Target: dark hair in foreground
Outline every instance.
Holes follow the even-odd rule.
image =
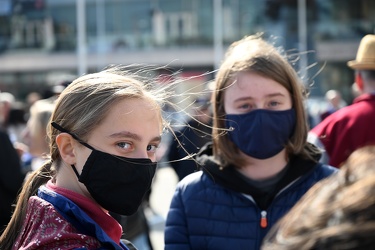
[[[338,173],[316,184],[290,211],[270,232],[265,239],[262,250],[266,250],[275,249],[279,250],[328,249],[332,250],[351,249],[374,249],[375,241],[375,146],[368,146],[357,150],[349,157]]]

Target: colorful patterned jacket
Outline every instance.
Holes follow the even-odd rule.
[[[91,203],[82,196],[80,198],[83,205],[92,209],[91,213],[96,213],[95,221],[82,209],[74,202],[62,195],[54,191],[50,187],[54,188],[52,183],[48,183],[47,186],[42,186],[38,192],[38,196],[33,196],[29,199],[26,217],[23,226],[14,246],[13,249],[26,249],[30,250],[35,249],[117,249],[128,249],[120,240],[122,230],[116,220],[103,211],[93,202]],[[99,218],[99,222],[104,219],[107,221],[107,228],[114,227],[116,232],[105,231],[97,222]],[[80,196],[76,194],[76,198]]]

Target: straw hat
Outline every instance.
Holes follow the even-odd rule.
[[[357,52],[356,59],[351,61],[348,61],[347,65],[351,68],[353,69],[366,70],[375,70],[375,35],[367,35],[363,37],[361,41]]]

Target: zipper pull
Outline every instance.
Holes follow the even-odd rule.
[[[261,211],[261,217],[260,224],[261,228],[266,228],[268,223],[267,222],[267,217],[266,219],[267,213],[266,211]]]

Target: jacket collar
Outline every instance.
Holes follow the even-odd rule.
[[[359,96],[353,100],[353,103],[357,103],[363,101],[375,101],[375,93],[366,93],[364,94],[363,94]]]
[[[200,161],[202,170],[216,183],[220,184],[226,188],[234,191],[252,196],[257,203],[261,208],[266,209],[272,201],[275,196],[282,190],[297,179],[301,179],[297,183],[305,178],[299,178],[306,176],[316,168],[319,164],[311,160],[304,159],[297,155],[293,156],[289,162],[287,171],[283,178],[276,184],[272,192],[268,193],[263,192],[250,184],[243,175],[241,175],[234,166],[229,166],[222,168],[213,160],[212,151],[212,144],[207,144],[200,153],[198,160]],[[315,158],[319,158],[318,154]]]

